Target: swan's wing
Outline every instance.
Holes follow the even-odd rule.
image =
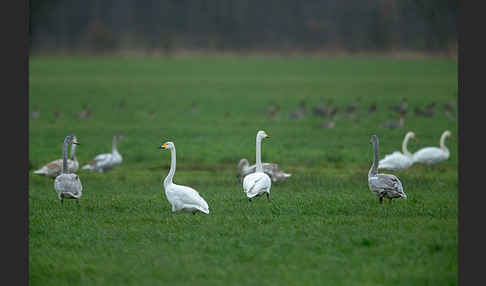
[[[63,193],[68,193],[75,197],[80,197],[82,193],[82,185],[80,181],[79,176],[75,174],[62,174],[58,176],[57,176],[55,180],[54,185],[55,189],[59,196]]]
[[[207,203],[200,195],[197,191],[192,188],[187,186],[177,185],[174,184],[175,191],[173,193],[174,199],[181,203],[185,205],[196,207],[202,210],[209,212],[208,204]]]
[[[394,152],[394,153],[386,155],[384,158],[379,161],[379,168],[388,168],[395,169],[406,168],[410,166],[413,161],[411,156],[407,156],[403,154],[400,152]]]
[[[102,161],[103,161],[111,159],[112,154],[110,153],[103,153],[105,154],[100,154],[94,157],[93,161],[97,162]]]
[[[252,197],[257,195],[262,192],[270,189],[271,185],[271,180],[269,176],[265,173],[259,172],[257,173],[253,173],[245,177],[243,184],[243,186],[244,190],[248,197]]]
[[[369,182],[377,189],[378,189],[386,191],[392,191],[403,192],[403,190],[402,185],[400,181],[396,176],[389,174],[378,174]]]

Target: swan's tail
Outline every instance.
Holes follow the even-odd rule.
[[[83,168],[80,169],[94,170],[94,166],[90,164],[87,164],[81,167]]]
[[[43,175],[47,174],[47,172],[46,168],[42,168],[38,170],[36,170],[32,173],[36,174]]]

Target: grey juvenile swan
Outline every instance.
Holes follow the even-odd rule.
[[[291,174],[285,172],[279,169],[278,164],[274,163],[262,163],[263,172],[270,176],[272,182],[276,182],[283,181],[291,176]],[[256,172],[256,164],[249,166],[249,162],[246,158],[242,158],[238,164],[237,177],[239,182],[241,183],[244,177],[245,177],[249,174]]]
[[[49,162],[41,168],[32,172],[35,174],[44,175],[51,178],[55,178],[61,174],[62,167],[63,163],[63,158]],[[70,154],[70,159],[67,160],[67,168],[68,166],[67,173],[73,173],[77,171],[79,167],[79,163],[75,157],[75,153],[77,144],[72,144]],[[74,142],[78,142],[76,136],[72,135]]]
[[[372,145],[373,143],[373,150],[374,154],[373,163],[369,171],[368,176],[368,184],[369,188],[372,192],[378,196],[380,205],[383,201],[383,197],[388,198],[391,204],[393,198],[402,198],[407,199],[407,197],[403,190],[402,185],[400,181],[395,175],[389,174],[378,173],[378,138],[376,135],[372,135],[371,140]]]
[[[64,199],[75,199],[79,205],[78,199],[82,196],[82,185],[78,175],[72,173],[68,173],[67,154],[67,149],[70,144],[79,144],[74,136],[70,135],[65,138],[62,149],[63,157],[62,170],[60,175],[56,177],[54,183],[54,187],[58,196],[62,204]]]

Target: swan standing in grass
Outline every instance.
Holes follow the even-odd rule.
[[[65,138],[62,151],[63,156],[63,160],[61,174],[55,178],[54,187],[58,196],[62,204],[64,199],[75,199],[79,205],[78,199],[82,196],[82,185],[78,175],[72,173],[68,173],[67,153],[67,149],[69,144],[73,144],[75,145],[79,144],[74,136],[70,135]]]
[[[117,141],[123,139],[123,136],[119,135],[115,135],[112,142],[112,153],[106,153],[97,155],[91,162],[83,166],[82,169],[90,170],[95,171],[102,173],[110,170],[122,162],[122,158],[121,154],[117,151]]]
[[[418,163],[433,164],[439,163],[448,159],[450,155],[449,149],[445,145],[445,138],[449,137],[453,138],[450,131],[446,129],[441,136],[440,141],[440,147],[426,147],[419,150],[413,154],[413,159],[414,163]]]
[[[407,197],[403,190],[402,184],[398,178],[392,174],[388,174],[378,173],[378,138],[376,135],[372,135],[371,140],[372,145],[373,143],[373,150],[374,154],[373,163],[369,171],[368,176],[368,184],[369,188],[372,192],[378,196],[380,205],[383,201],[383,197],[388,198],[391,204],[393,198],[402,198],[407,199]]]
[[[290,177],[292,175],[281,170],[276,163],[262,163],[263,168],[263,172],[270,176],[272,182],[277,182],[282,181]],[[256,169],[256,165],[249,166],[249,162],[246,158],[242,158],[238,163],[238,167],[237,176],[240,183],[244,177],[251,173],[254,173]]]
[[[167,149],[171,150],[171,161],[170,170],[163,182],[164,187],[166,196],[168,200],[172,207],[172,212],[181,211],[179,210],[190,212],[194,214],[198,211],[209,214],[209,210],[207,202],[201,197],[197,191],[192,188],[187,186],[179,185],[173,183],[173,178],[176,168],[176,151],[175,146],[173,142],[166,142],[159,147],[159,149]]]
[[[41,168],[33,172],[34,174],[43,175],[48,176],[46,177],[54,178],[61,174],[63,163],[63,158],[52,161]],[[72,144],[70,152],[70,159],[67,160],[67,173],[73,173],[77,171],[79,167],[79,163],[76,158],[75,155],[77,144]],[[77,143],[77,138],[73,135],[73,141]]]
[[[413,155],[408,151],[407,146],[408,142],[410,138],[417,140],[415,133],[410,131],[406,134],[402,143],[402,152],[396,151],[391,154],[386,155],[384,158],[379,161],[378,169],[399,170],[406,169],[410,167],[413,163]]]
[[[265,138],[269,138],[271,137],[261,130],[257,132],[256,139],[256,168],[255,172],[248,175],[244,177],[243,184],[243,189],[247,197],[250,202],[253,197],[261,195],[265,193],[267,197],[267,200],[269,200],[271,184],[271,180],[269,176],[264,172],[263,167],[261,161],[261,141]]]

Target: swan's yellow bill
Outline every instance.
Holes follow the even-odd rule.
[[[168,146],[164,143],[164,144],[161,145],[161,148],[164,149]]]

